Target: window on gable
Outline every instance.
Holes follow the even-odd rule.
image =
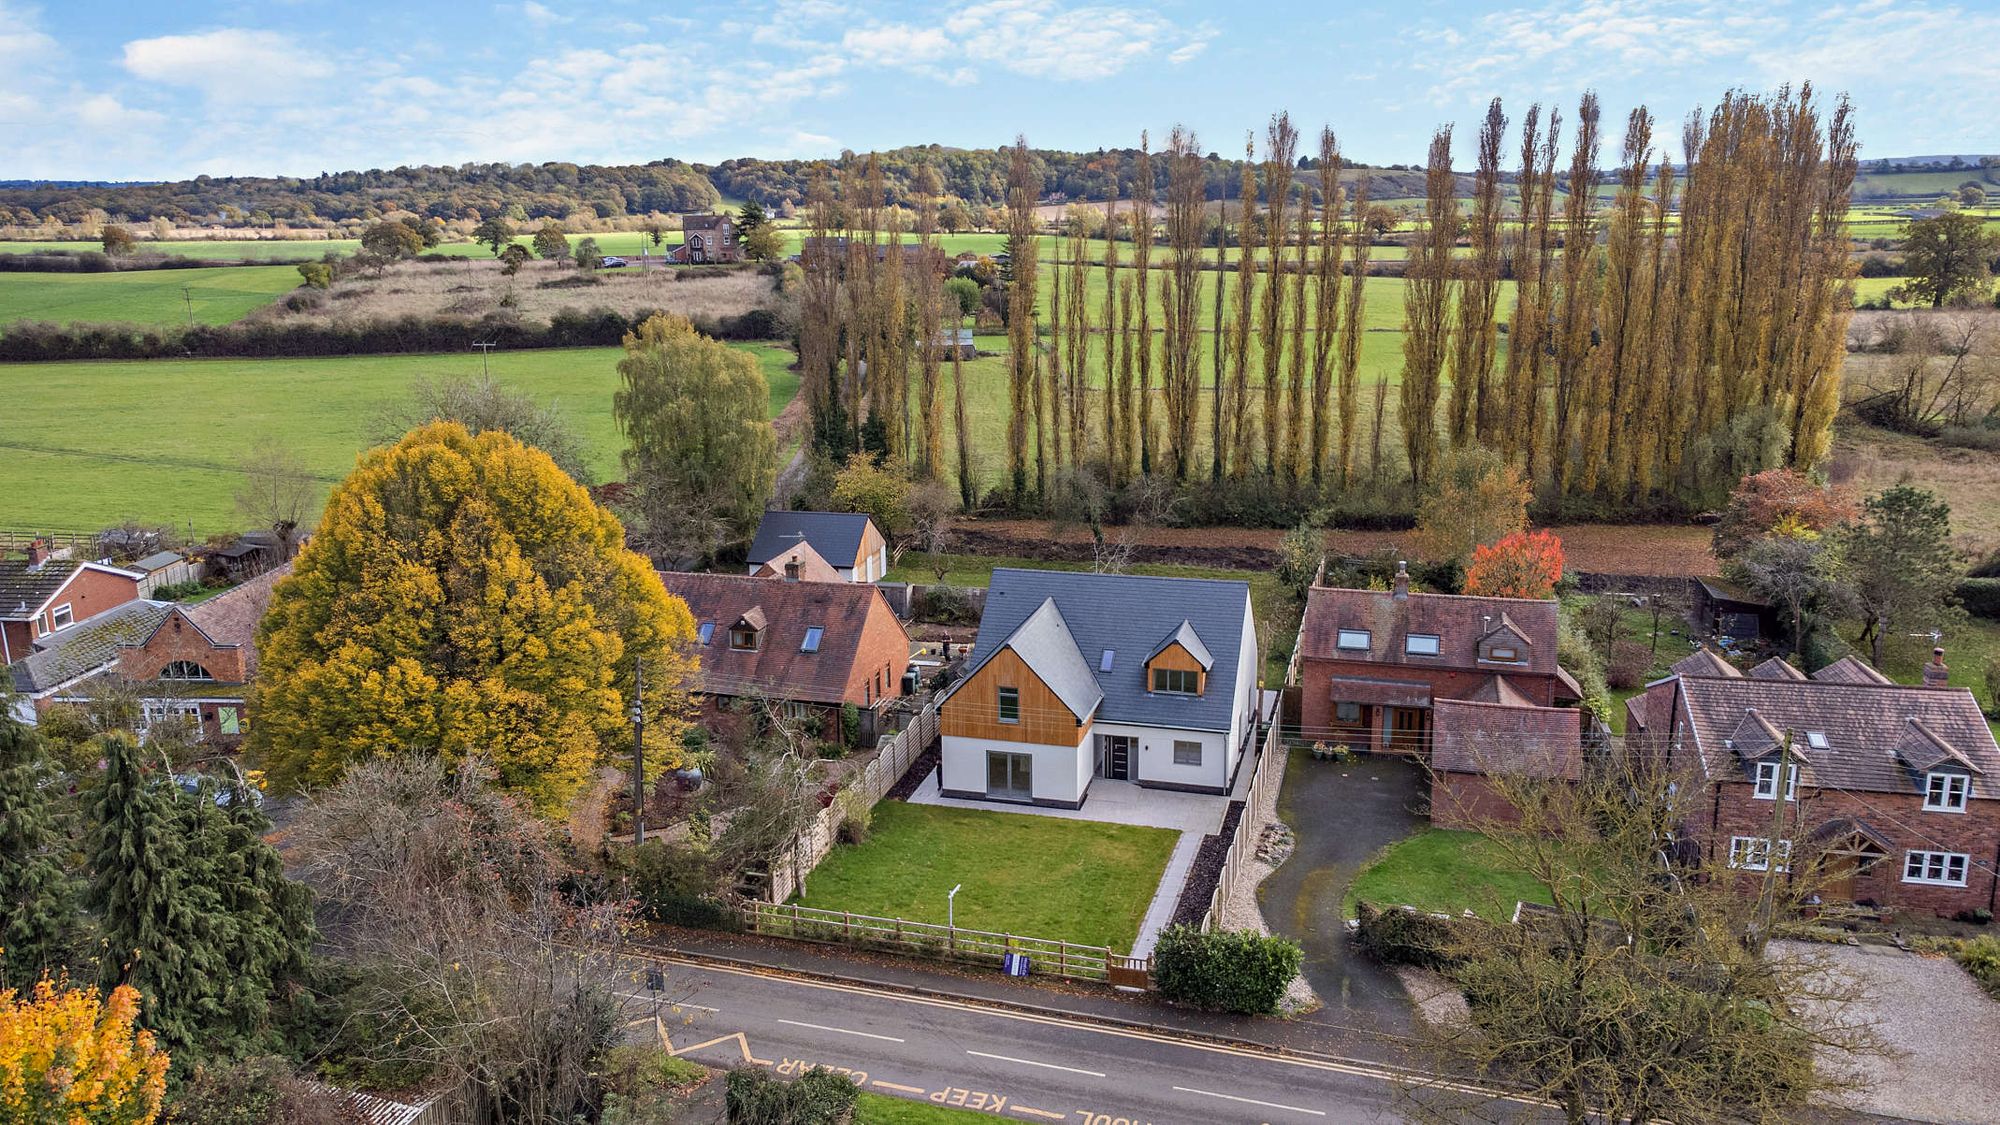
[[[1152,673],[1152,692],[1197,695],[1200,690],[1199,672],[1188,670],[1153,668]]]
[[[210,673],[202,666],[195,662],[183,660],[178,660],[169,663],[162,668],[158,678],[164,680],[207,681],[214,679]]]
[[[51,611],[51,631],[58,631],[68,627],[74,622],[72,607],[69,602],[55,607]]]
[[[1965,811],[1969,794],[1969,777],[1965,774],[1946,772],[1934,772],[1927,775],[1924,809],[1928,811],[1946,811],[1961,812]]]
[[[1959,886],[1966,886],[1969,857],[1966,853],[1952,853],[1937,851],[1913,851],[1907,853],[1902,882]]]
[[[1767,838],[1736,836],[1730,840],[1729,867],[1760,872],[1771,868],[1772,841]],[[1776,840],[1777,870],[1781,872],[1786,871],[1791,852],[1792,841],[1788,839]]]
[[[1435,634],[1413,634],[1406,635],[1405,650],[1408,655],[1434,656],[1439,655],[1441,648],[1440,637]]]
[[[823,628],[815,626],[806,629],[800,651],[804,653],[815,653],[819,651],[823,635]]]
[[[1777,795],[1779,762],[1773,761],[1761,761],[1756,764],[1754,797],[1761,800],[1774,800]],[[1798,765],[1790,765],[1787,773],[1785,799],[1789,801],[1796,799],[1800,771]]]
[[[1019,689],[1012,687],[999,687],[997,694],[998,721],[1004,723],[1018,723],[1020,719],[1020,706]]]
[[[1342,629],[1338,631],[1337,648],[1341,650],[1368,650],[1371,646],[1371,633],[1367,630]]]
[[[712,638],[715,626],[715,622],[701,622],[699,629],[699,644],[706,645],[710,643]]]

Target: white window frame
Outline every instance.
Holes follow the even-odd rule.
[[[1368,630],[1343,628],[1337,631],[1337,649],[1341,651],[1369,651],[1372,646],[1372,633]]]
[[[824,628],[820,626],[808,626],[805,631],[800,648],[801,653],[812,654],[818,653],[823,642]]]
[[[1754,798],[1760,800],[1775,800],[1777,796],[1777,782],[1779,762],[1772,760],[1756,762]],[[1796,801],[1801,768],[1796,764],[1791,764],[1788,771],[1785,798],[1787,802]]]
[[[1966,774],[1948,771],[1934,771],[1926,774],[1925,797],[1923,807],[1925,811],[1963,813],[1967,811],[1970,793],[1970,777]]]
[[[1733,836],[1730,842],[1728,865],[1733,869],[1762,872],[1770,869],[1770,855],[1773,849],[1771,840],[1765,837]],[[1793,842],[1789,839],[1778,839],[1775,850],[1778,858],[1776,870],[1781,873],[1788,871]]]
[[[1405,647],[1406,655],[1435,657],[1441,655],[1441,636],[1437,634],[1426,634],[1413,633],[1406,634]],[[1425,642],[1428,647],[1420,647],[1418,642]]]
[[[1817,750],[1825,750],[1829,748],[1830,744],[1828,737],[1824,731],[1810,730],[1806,732],[1806,738],[1809,748]]]
[[[996,688],[996,716],[998,722],[1013,725],[1019,725],[1021,709],[1019,688],[1001,685]],[[1012,718],[1007,717],[1005,704],[1010,694],[1012,698],[1014,714]]]
[[[49,612],[50,632],[58,632],[74,625],[75,621],[73,610],[73,603],[67,602],[52,607]]]
[[[172,699],[147,699],[141,701],[141,723],[138,733],[144,737],[155,723],[177,716],[186,716],[194,721],[197,732],[202,732],[202,716],[200,702]]]
[[[1925,850],[1911,850],[1906,852],[1902,883],[1958,887],[1967,886],[1970,863],[1970,854]],[[1956,877],[1951,876],[1955,867]],[[1918,874],[1912,874],[1913,868]]]
[[[1200,767],[1203,763],[1203,745],[1200,741],[1176,740],[1173,743],[1173,764],[1178,766]]]

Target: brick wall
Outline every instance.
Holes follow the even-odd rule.
[[[879,597],[871,599],[844,696],[845,701],[864,707],[883,698],[896,698],[901,692],[901,677],[909,665],[910,644],[908,635],[885,600]],[[879,680],[882,686],[878,694],[875,686]]]
[[[1512,824],[1518,820],[1518,811],[1496,792],[1487,777],[1481,774],[1447,772],[1434,775],[1431,782],[1431,822],[1435,827],[1463,829],[1486,823]]]
[[[120,673],[127,678],[140,681],[156,679],[163,668],[175,661],[188,661],[201,665],[214,680],[227,683],[243,683],[247,679],[245,653],[240,646],[216,647],[177,609],[173,610],[144,646],[122,650],[119,657]]]

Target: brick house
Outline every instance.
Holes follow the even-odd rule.
[[[1719,661],[1690,661],[1627,702],[1627,749],[1702,780],[1706,812],[1683,829],[1707,861],[1755,873],[1796,862],[1816,864],[1824,899],[1946,915],[1977,908],[1994,909],[2000,886],[2000,749],[1969,690],[1949,687],[1940,649],[1925,670],[1925,686],[1895,685],[1858,661],[1831,666],[1810,677],[1760,665],[1764,675],[1746,675]]]
[[[733,263],[743,261],[743,251],[735,229],[733,217],[727,213],[685,213],[680,216],[684,242],[669,249],[666,256],[673,262],[684,264]]]
[[[291,573],[290,563],[260,575],[209,600],[188,606],[175,605],[144,637],[120,646],[116,669],[121,678],[140,687],[143,722],[150,723],[169,716],[184,715],[198,723],[201,739],[228,743],[241,737],[249,729],[248,695],[257,667],[255,635],[277,582]]]
[[[88,698],[90,682],[115,668],[122,646],[150,634],[173,608],[167,603],[138,599],[120,603],[62,629],[37,638],[26,653],[6,668],[14,695],[14,717],[33,726],[52,704]]]
[[[837,736],[841,705],[871,710],[900,695],[911,652],[908,634],[878,589],[866,584],[720,574],[661,572],[666,590],[686,602],[696,622],[704,721],[713,724],[728,701],[744,698],[767,698],[793,716],[815,716],[825,737]]]
[[[1436,710],[1437,701],[1475,701],[1522,708],[1553,708],[1578,702],[1582,691],[1556,660],[1558,608],[1556,601],[1411,593],[1406,569],[1400,565],[1391,591],[1314,586],[1309,590],[1299,638],[1297,681],[1301,734],[1311,740],[1428,757],[1441,724],[1451,718],[1466,722],[1487,712]]]
[[[857,513],[772,510],[765,511],[748,552],[748,573],[776,572],[785,556],[801,543],[807,545],[846,582],[869,583],[885,578],[888,568],[887,541],[868,515]]]
[[[55,557],[43,543],[32,544],[26,558],[0,559],[0,664],[12,664],[34,653],[36,641],[66,630],[110,608],[139,598],[144,575],[103,564]]]

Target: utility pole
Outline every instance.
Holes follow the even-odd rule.
[[[498,345],[493,340],[483,342],[475,342],[472,346],[480,350],[482,354],[482,378],[489,377],[488,362],[491,350]]]
[[[642,845],[645,839],[644,814],[645,790],[643,756],[643,734],[645,718],[643,702],[643,664],[635,657],[635,692],[630,714],[633,726],[633,804],[634,847]]]
[[[1756,918],[1753,924],[1753,944],[1757,952],[1761,953],[1769,939],[1774,923],[1778,875],[1789,874],[1790,857],[1788,848],[1780,866],[1780,844],[1785,841],[1786,806],[1796,799],[1792,778],[1800,771],[1793,759],[1793,733],[1787,729],[1780,744],[1773,815],[1764,850],[1765,865],[1759,891]]]

